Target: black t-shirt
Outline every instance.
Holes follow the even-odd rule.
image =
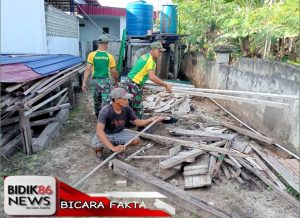
[[[110,134],[116,133],[122,131],[124,128],[125,124],[129,121],[133,121],[137,119],[133,111],[129,106],[123,107],[122,108],[122,112],[119,114],[114,111],[112,106],[111,104],[103,107],[100,111],[98,117],[98,122],[105,124],[105,130],[104,128],[105,133]]]

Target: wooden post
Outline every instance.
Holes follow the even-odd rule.
[[[32,146],[31,148],[32,142],[32,138],[31,129],[29,121],[29,117],[27,116],[25,116],[24,109],[20,109],[19,112],[19,116],[20,122],[19,122],[21,134],[22,142],[23,146],[23,150],[25,154],[31,154],[32,152]]]
[[[72,107],[76,106],[75,105],[74,91],[73,86],[73,81],[72,78],[68,85],[68,93],[69,101]]]
[[[173,71],[174,75],[174,79],[177,79],[179,70],[179,65],[180,67],[179,63],[180,59],[179,54],[179,41],[177,40],[174,45],[174,66]]]

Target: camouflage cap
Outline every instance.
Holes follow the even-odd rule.
[[[108,43],[109,41],[109,37],[107,35],[103,34],[101,35],[100,35],[98,39],[98,43]]]
[[[161,43],[162,42],[157,41],[155,43],[154,41],[151,45],[152,50],[153,49],[157,49],[161,51],[162,52],[166,51],[166,49],[164,49]]]
[[[114,99],[121,98],[126,99],[130,99],[134,96],[133,95],[128,93],[125,89],[118,87],[116,88],[114,88],[111,92],[111,98]]]

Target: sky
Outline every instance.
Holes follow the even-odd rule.
[[[128,3],[138,1],[136,0],[98,0],[99,3],[103,6],[118,7],[122,8],[126,8],[126,6]],[[172,0],[146,0],[146,2],[152,4],[154,6],[154,10],[156,11],[159,10],[161,5],[169,3],[172,3]]]

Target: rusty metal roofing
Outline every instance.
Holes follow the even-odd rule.
[[[54,74],[61,70],[68,68],[74,65],[79,64],[83,62],[82,58],[71,55],[39,55],[23,56],[19,56],[1,55],[0,58],[1,67],[0,74],[0,82],[23,82],[33,80],[37,78],[46,76],[52,74]]]

